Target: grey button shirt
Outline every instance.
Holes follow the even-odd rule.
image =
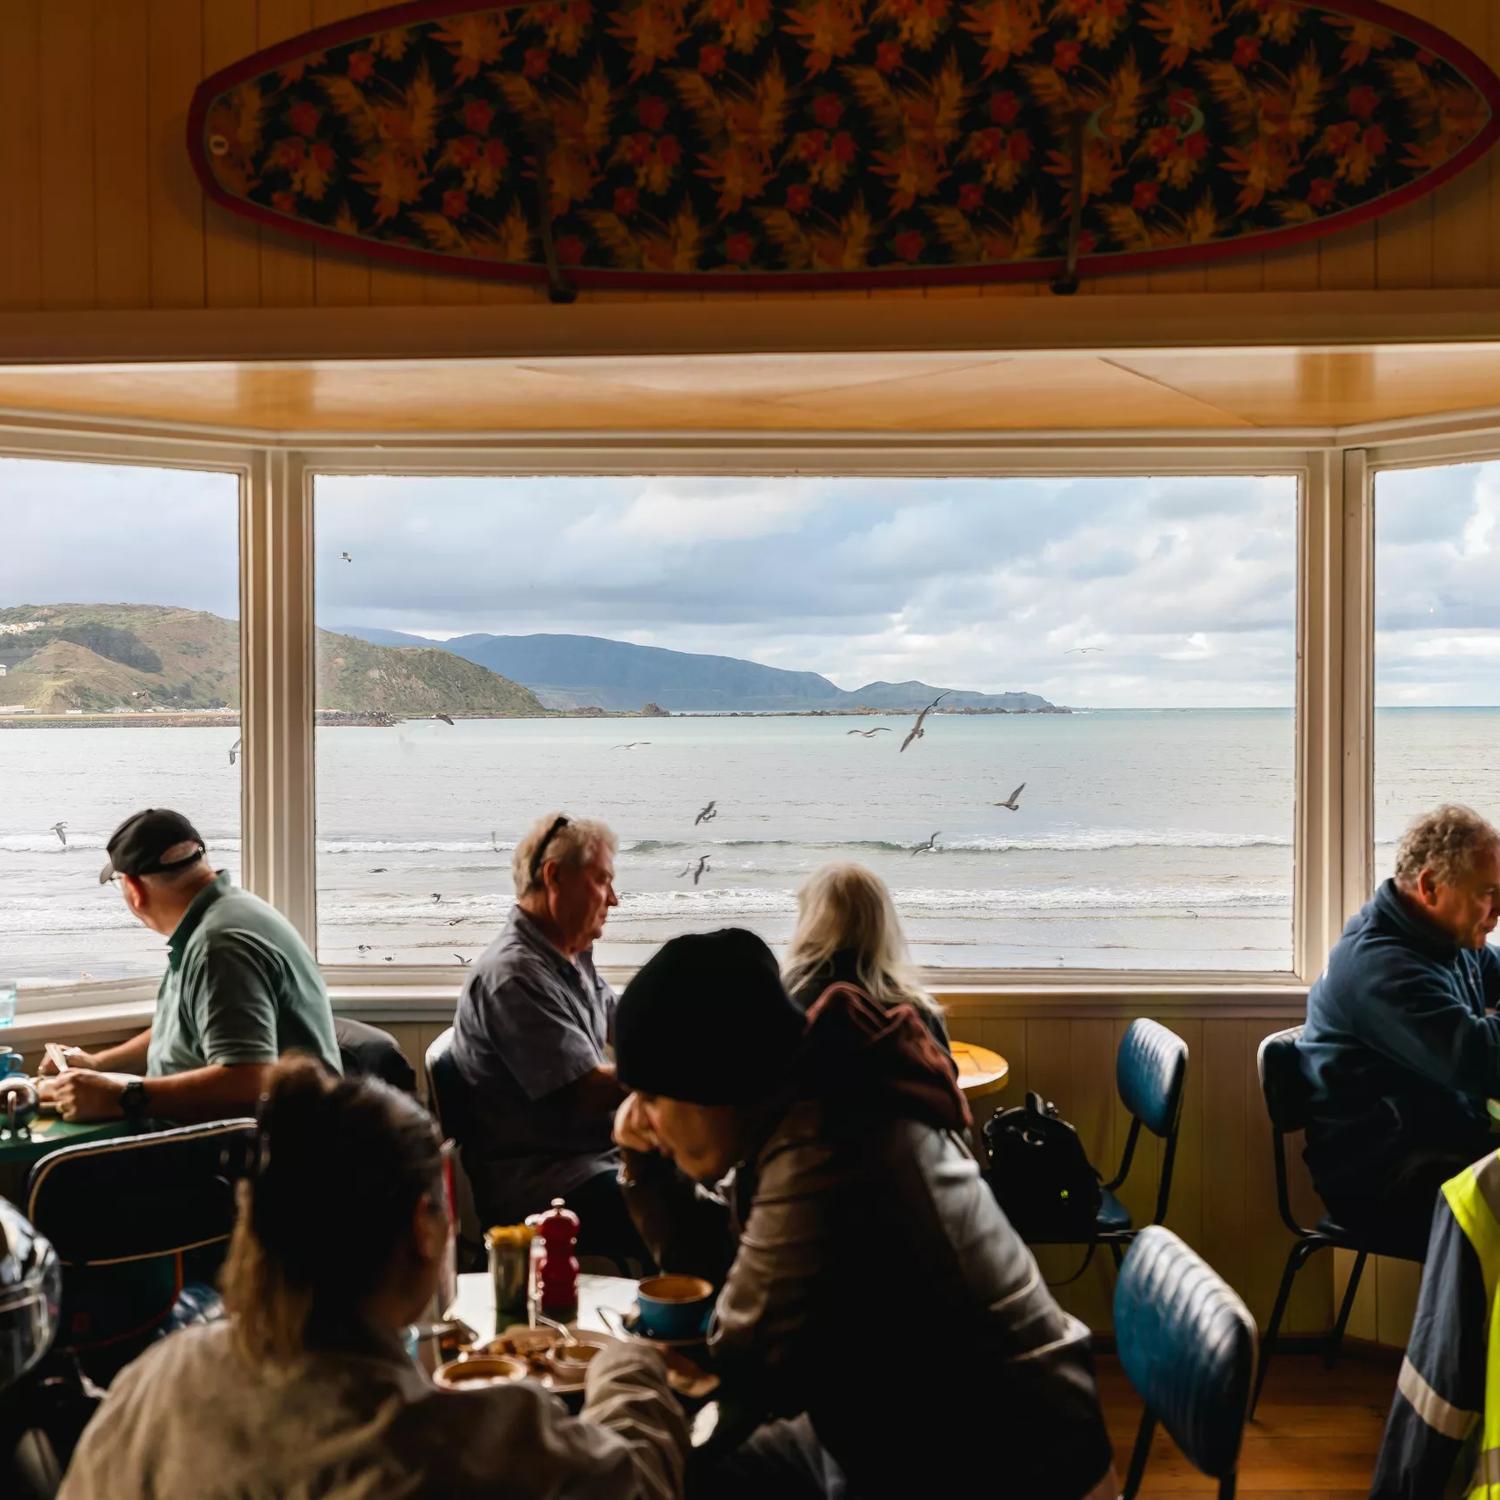
[[[533,920],[517,906],[497,938],[472,967],[456,1011],[453,1056],[465,1088],[463,1157],[483,1226],[519,1222],[598,1175],[618,1169],[619,1155],[612,1142],[612,1113],[580,1119],[556,1098],[558,1092],[607,1060],[605,1049],[612,1033],[616,996],[595,970],[588,952],[570,962],[549,943]]]

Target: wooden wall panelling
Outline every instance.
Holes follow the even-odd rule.
[[[102,308],[137,308],[150,305],[150,266],[149,184],[151,171],[150,144],[147,0],[95,0],[92,17],[93,151],[93,246],[96,305]]]
[[[1483,225],[1483,238],[1487,246],[1488,262],[1484,285],[1489,286],[1500,284],[1500,159],[1493,150],[1486,159],[1490,182],[1488,215]],[[1490,4],[1485,0],[1488,44],[1484,54],[1492,61],[1500,57],[1500,6]]]
[[[1203,1242],[1197,1247],[1214,1268],[1242,1294],[1247,1285],[1251,1250],[1245,1189],[1246,1111],[1246,1075],[1243,1057],[1245,1023],[1237,1020],[1208,1020],[1204,1022],[1204,1159],[1208,1166],[1203,1175]],[[1257,1204],[1255,1221],[1258,1232],[1274,1212],[1273,1206]]]
[[[205,295],[209,307],[256,307],[261,298],[261,234],[258,226],[214,203],[204,202],[205,249]],[[202,65],[204,77],[255,51],[258,45],[256,6],[252,0],[205,0]]]
[[[316,300],[315,251],[309,243],[280,235],[268,228],[261,235],[260,268],[260,298],[262,305],[279,307],[312,305]],[[312,0],[258,0],[257,46],[263,48],[312,28]]]
[[[1432,198],[1433,258],[1431,286],[1439,287],[1471,287],[1484,285],[1488,275],[1490,190],[1496,156],[1492,151],[1487,158],[1438,190]],[[1442,26],[1457,39],[1483,57],[1489,49],[1489,14],[1495,7],[1487,0],[1443,0]]]
[[[1318,246],[1310,245],[1270,253],[1263,257],[1263,287],[1268,292],[1316,290],[1319,284]]]
[[[92,0],[49,0],[42,12],[40,36],[41,178],[44,208],[41,222],[42,303],[45,308],[91,307],[96,298],[94,184],[96,155],[93,126],[95,92],[92,75]]]
[[[150,282],[153,307],[200,307],[205,301],[205,258],[202,196],[184,146],[187,108],[202,69],[202,0],[148,0],[148,38],[150,165],[147,199],[150,246]]]
[[[1174,1018],[1168,1023],[1190,1049],[1167,1225],[1190,1245],[1202,1243],[1203,1219],[1203,1184],[1205,1169],[1203,1129],[1204,1082],[1203,1021],[1195,1018]],[[1210,1162],[1215,1171],[1220,1167],[1216,1157]]]
[[[1411,205],[1384,216],[1376,222],[1376,288],[1395,289],[1432,286],[1433,272],[1433,197],[1426,196]],[[1444,25],[1447,20],[1446,13],[1441,19],[1433,13],[1437,7],[1429,0],[1402,0],[1401,8],[1412,15]]]
[[[0,308],[38,308],[42,302],[42,207],[40,133],[41,0],[16,0],[6,8],[4,43],[0,47],[0,183],[4,184],[5,226],[0,236]]]

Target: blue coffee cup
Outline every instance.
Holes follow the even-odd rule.
[[[668,1340],[688,1340],[701,1337],[705,1332],[714,1306],[715,1296],[712,1284],[701,1278],[683,1275],[660,1275],[643,1280],[639,1285],[637,1295],[639,1311],[636,1330],[647,1337]]]
[[[21,1054],[10,1048],[0,1048],[0,1076],[7,1076],[11,1074],[17,1074],[23,1072],[23,1060]]]

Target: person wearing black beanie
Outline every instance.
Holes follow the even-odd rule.
[[[1119,1493],[1091,1369],[1088,1330],[1058,1307],[983,1179],[964,1139],[970,1116],[943,1053],[911,1005],[882,1007],[851,985],[834,985],[806,1016],[786,995],[771,949],[751,932],[729,929],[674,938],[641,968],[620,999],[614,1035],[618,1078],[631,1091],[615,1116],[626,1204],[663,1271],[707,1277],[719,1288],[707,1346],[724,1383],[723,1418],[692,1487],[717,1500],[753,1495],[870,1497],[929,1491],[968,1480],[967,1456],[942,1433],[983,1430],[1008,1454],[1001,1500],[1090,1500]],[[921,1363],[944,1377],[902,1379],[899,1422],[878,1420],[890,1408],[893,1329],[919,1318]]]

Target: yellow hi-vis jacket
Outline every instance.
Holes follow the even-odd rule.
[[[1416,1315],[1372,1484],[1371,1500],[1500,1500],[1500,1247],[1500,1152],[1489,1154],[1445,1183],[1437,1202]]]

